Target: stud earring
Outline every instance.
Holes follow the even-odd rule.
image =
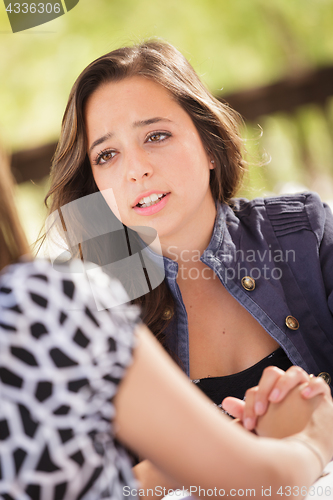
[[[216,162],[213,160],[209,161],[213,164]]]

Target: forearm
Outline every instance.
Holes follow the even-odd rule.
[[[296,452],[294,456],[287,454],[290,461],[288,465],[292,471],[290,478],[286,477],[286,454],[285,449],[281,450],[281,455],[280,462],[284,466],[276,468],[277,460],[280,450],[276,449],[276,456],[272,465],[266,462],[261,472],[267,479],[258,485],[248,483],[243,485],[236,480],[232,489],[232,494],[234,494],[234,490],[241,491],[255,491],[255,497],[262,497],[264,491],[271,492],[271,497],[279,499],[277,492],[293,491],[293,498],[297,499],[297,491],[301,494],[303,487],[303,493],[309,492],[308,469],[308,459],[306,458],[303,464],[304,450],[301,444],[296,444]],[[152,499],[160,499],[170,492],[178,489],[182,490],[184,485],[178,484],[172,480],[155,467],[150,461],[145,460],[133,468],[133,472],[136,478],[139,482],[140,495]],[[208,488],[201,483],[197,485],[193,482],[187,486],[195,495],[202,487],[202,491],[210,491],[210,498],[221,498],[221,488],[228,494],[225,481],[221,484],[217,481]],[[304,475],[304,479],[301,479],[297,482],[294,481],[295,471],[294,465],[296,461],[300,470]],[[272,442],[269,442],[266,453],[271,455],[276,444],[276,439]],[[211,493],[216,487],[217,495],[211,495]],[[204,462],[201,467],[206,471],[206,465]],[[246,458],[251,461],[251,456]],[[311,455],[310,460],[314,461]],[[313,465],[311,468],[313,474]],[[318,477],[314,474],[315,479]],[[305,449],[305,457],[307,452]]]
[[[308,494],[313,483],[320,477],[322,470],[322,462],[312,450],[303,444],[304,441],[308,441],[304,434],[303,432],[294,437],[298,440],[290,438],[280,440],[272,439],[260,439],[260,453],[266,455],[265,472],[263,482],[266,486],[262,489],[268,488],[272,497],[277,499],[281,498],[281,493],[287,495],[288,490],[294,499],[298,498],[302,498]],[[314,448],[320,449],[317,441],[308,440]]]
[[[175,482],[188,489],[191,487],[231,489],[255,489],[259,497],[261,488],[275,488],[295,485],[309,487],[319,474],[319,466],[317,458],[308,450],[289,442],[262,438],[255,436],[236,425],[231,425],[227,418],[211,405],[206,397],[190,384],[188,380],[175,366],[156,341],[143,331],[139,336],[139,342],[132,365],[116,398],[117,418],[119,428],[118,437],[136,452],[147,457],[168,477],[174,478]],[[327,442],[327,450],[333,451],[332,437],[333,433],[332,414],[332,407],[327,405],[327,414],[322,419],[328,427],[327,431],[316,422],[313,430],[320,429],[319,434],[307,437],[315,444]],[[135,426],[132,418],[135,413]]]

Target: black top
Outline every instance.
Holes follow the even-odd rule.
[[[246,390],[254,386],[258,385],[260,379],[264,368],[272,365],[281,368],[282,370],[286,370],[293,365],[281,347],[254,365],[245,370],[228,376],[214,377],[192,380],[216,405],[220,406],[224,398],[228,396],[232,396],[240,399],[244,399]]]

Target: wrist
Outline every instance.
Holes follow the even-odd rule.
[[[313,444],[311,439],[306,437],[302,433],[297,435],[288,437],[283,439],[286,441],[297,443],[301,445],[305,448],[311,452],[313,457],[316,457],[316,460],[319,466],[319,470],[318,477],[319,478],[323,471],[329,460],[324,457],[321,451],[316,444]]]

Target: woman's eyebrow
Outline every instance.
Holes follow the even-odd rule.
[[[113,136],[113,133],[110,132],[96,140],[93,143],[89,149],[89,155],[93,149],[97,146]]]
[[[161,117],[155,117],[153,118],[149,118],[151,119],[137,121],[133,123],[133,127],[141,127],[156,123],[162,121],[172,122],[169,119]],[[89,155],[93,149],[100,144],[109,139],[114,135],[113,133],[109,132],[103,136],[93,142],[93,143],[89,149]]]
[[[155,117],[153,118],[149,118],[151,119],[137,121],[133,123],[133,127],[140,127],[156,123],[162,121],[172,122],[169,119],[161,117]]]

